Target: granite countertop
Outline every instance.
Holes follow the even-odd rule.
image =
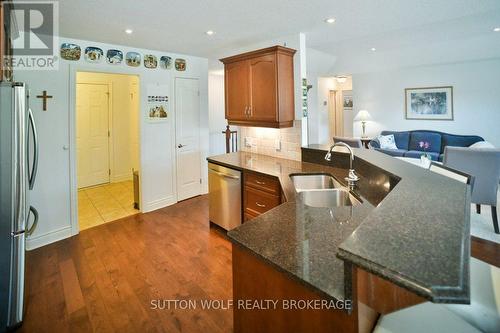
[[[344,274],[344,266],[354,264],[434,302],[469,303],[469,224],[470,194],[467,186],[408,163],[371,150],[355,149],[355,167],[361,178],[354,192],[362,203],[351,207],[317,208],[304,205],[296,194],[289,175],[295,173],[329,173],[343,184],[348,169],[326,165],[281,159],[263,155],[241,152],[209,157],[208,161],[235,169],[257,172],[278,177],[287,202],[228,232],[228,236],[233,242],[242,246],[301,283],[330,298],[340,300],[349,299],[352,273]],[[316,146],[309,148],[324,156],[323,147]],[[372,169],[383,169],[386,173],[372,172]]]

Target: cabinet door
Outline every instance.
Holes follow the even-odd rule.
[[[276,77],[277,73],[276,68],[276,59],[275,54],[268,54],[249,60],[250,103],[250,120],[273,121],[278,121],[277,104],[277,82]]]
[[[246,111],[249,106],[248,75],[248,61],[241,61],[225,65],[225,101],[226,119],[230,120],[247,120],[248,116]]]

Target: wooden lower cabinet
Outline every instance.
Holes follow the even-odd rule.
[[[363,304],[356,304],[350,313],[343,309],[317,309],[304,310],[285,308],[283,304],[289,304],[293,301],[325,300],[325,298],[291,278],[285,273],[279,271],[266,262],[258,258],[252,253],[238,245],[233,243],[232,248],[233,282],[233,304],[234,332],[238,333],[271,332],[275,333],[286,332],[327,332],[360,333],[371,332],[378,317],[377,313]],[[267,300],[277,301],[275,309],[273,305],[266,309],[251,309],[244,305],[247,300],[262,302],[260,304],[265,305]]]
[[[279,180],[275,177],[249,172],[244,172],[243,201],[243,207],[244,223],[277,206],[281,203],[281,193]]]
[[[426,300],[386,280],[357,267],[351,267],[352,282],[349,299],[351,306],[351,312],[341,308],[341,304],[335,309],[308,309],[292,308],[288,306],[294,302],[311,302],[332,301],[330,299],[299,282],[286,273],[276,268],[250,251],[237,244],[232,243],[233,296],[233,310],[234,332],[238,333],[255,332],[325,332],[364,333],[372,332],[380,315],[388,314],[426,301]],[[259,304],[260,308],[253,307],[254,304]],[[244,215],[249,218],[253,216],[249,214]]]
[[[246,212],[244,214],[244,218],[243,222],[246,222],[252,220],[252,219],[257,217],[259,215],[254,215],[250,213]]]

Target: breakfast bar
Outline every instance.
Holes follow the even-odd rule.
[[[240,332],[270,328],[285,331],[291,327],[309,329],[315,322],[322,331],[342,328],[342,332],[356,332],[369,331],[377,315],[427,301],[438,303],[469,303],[469,219],[470,193],[466,185],[375,151],[354,148],[354,167],[360,178],[355,188],[349,190],[350,203],[325,207],[308,202],[308,197],[297,187],[296,176],[318,175],[331,176],[335,187],[345,190],[349,159],[346,153],[334,153],[330,163],[324,159],[329,147],[310,146],[303,149],[301,162],[242,152],[210,157],[209,162],[242,171],[244,175],[253,173],[274,177],[279,181],[284,202],[227,233],[233,244],[233,279],[234,299],[313,300],[340,301],[335,308],[322,306],[300,311],[289,308],[261,311],[234,308],[235,331]]]

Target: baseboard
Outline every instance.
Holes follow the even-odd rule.
[[[131,180],[133,180],[133,177],[129,174],[125,174],[123,175],[111,176],[110,181],[112,183],[121,182]]]
[[[143,205],[145,206],[140,208],[143,213],[148,212],[163,208],[167,206],[169,206],[176,203],[177,201],[175,197],[173,196],[169,196],[169,197],[152,201]]]
[[[26,240],[26,244],[27,250],[32,250],[55,242],[63,239],[71,237],[71,226],[67,226],[56,230],[51,231],[47,233],[33,237],[31,237]]]

